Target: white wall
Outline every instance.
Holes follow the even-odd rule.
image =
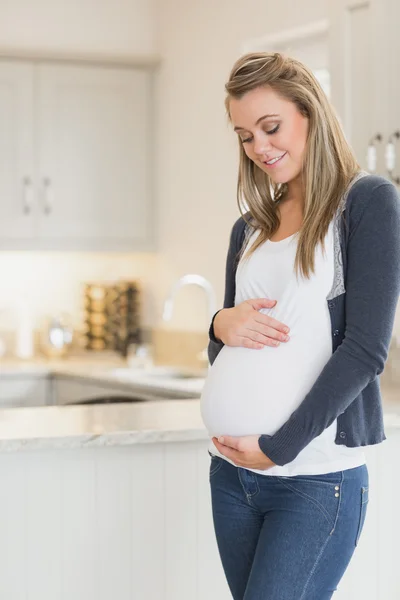
[[[159,305],[170,281],[186,272],[197,272],[210,279],[217,292],[218,302],[222,303],[224,280],[224,266],[230,229],[238,213],[236,198],[237,142],[227,123],[224,111],[224,85],[234,61],[242,52],[242,44],[248,40],[322,19],[327,17],[327,1],[307,0],[302,2],[262,0],[245,1],[241,0],[201,0],[189,2],[185,0],[160,0],[158,13],[160,38],[159,47],[162,60],[159,82],[158,120],[159,138],[157,146],[159,166],[158,190],[160,247],[164,275],[156,292]],[[179,328],[203,329],[206,320],[203,297],[200,292],[187,290],[181,294],[179,308],[174,321]]]
[[[14,48],[20,50],[49,50],[98,53],[103,54],[151,54],[157,52],[156,39],[155,0],[1,0],[0,5],[0,48]]]
[[[145,325],[152,325],[156,309],[153,291],[154,283],[157,279],[157,256],[150,254],[118,253],[59,252],[0,252],[0,279],[1,283],[0,306],[0,330],[16,330],[17,314],[14,309],[16,299],[22,295],[28,299],[35,326],[40,328],[45,318],[62,311],[69,313],[72,317],[74,326],[78,328],[82,327],[83,307],[83,284],[87,282],[114,282],[120,279],[138,280],[144,292],[142,306],[143,321]],[[3,306],[8,309],[2,311]]]

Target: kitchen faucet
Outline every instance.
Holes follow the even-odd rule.
[[[210,282],[201,275],[193,274],[188,274],[181,277],[173,286],[164,304],[163,317],[163,321],[168,321],[172,318],[173,306],[176,295],[179,289],[180,289],[186,285],[190,285],[192,284],[200,286],[206,293],[208,304],[208,309],[210,318],[210,322],[216,311],[216,299],[214,290]],[[200,353],[199,357],[203,360],[208,359],[207,348],[206,348]]]

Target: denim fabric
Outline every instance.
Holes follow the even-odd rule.
[[[348,565],[359,540],[366,516],[369,490],[368,470],[365,465],[353,469],[321,475],[284,477],[259,475],[243,468],[235,467],[220,457],[212,456],[210,470],[210,480],[214,526],[220,555],[225,574],[234,600],[328,600],[332,597]]]

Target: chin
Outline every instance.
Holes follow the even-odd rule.
[[[286,184],[294,180],[301,174],[295,171],[290,173],[288,170],[282,170],[282,172],[272,172],[265,170],[268,174],[271,180],[276,184]]]
[[[270,174],[270,179],[276,184],[284,184],[289,183],[287,182],[291,180],[291,178],[283,176],[284,175],[280,176],[277,174],[272,176]]]
[[[282,173],[283,174],[276,173],[270,174],[272,173],[268,173],[272,182],[276,184],[285,184],[292,180],[294,178],[289,175]]]

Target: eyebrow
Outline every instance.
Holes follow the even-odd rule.
[[[268,114],[261,117],[256,121],[255,126],[259,124],[262,120],[273,117],[279,117],[279,115],[277,114]],[[234,131],[244,130],[246,129],[240,126],[236,126],[234,129]]]

